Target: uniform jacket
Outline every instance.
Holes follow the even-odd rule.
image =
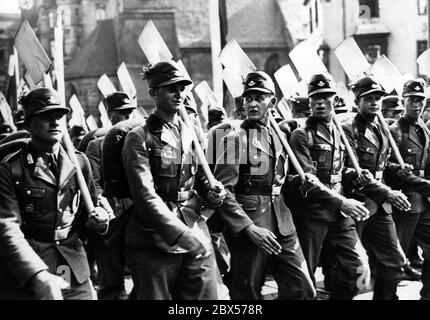
[[[102,195],[104,182],[102,171],[102,149],[104,137],[101,137],[89,142],[87,149],[85,153],[90,163],[97,194]]]
[[[290,140],[290,145],[304,171],[316,175],[325,186],[333,191],[329,193],[323,189],[316,189],[309,193],[307,197],[299,197],[287,202],[293,212],[298,218],[302,217],[310,219],[329,221],[334,221],[341,217],[339,209],[344,198],[341,196],[342,192],[342,183],[345,159],[345,147],[341,140],[340,133],[335,129],[333,121],[329,124],[333,128],[332,134],[315,118],[309,116],[304,127],[300,127],[293,131]]]
[[[430,194],[429,185],[430,172],[429,168],[430,140],[430,133],[425,124],[421,120],[416,124],[421,128],[424,135],[424,141],[421,141],[413,127],[407,118],[403,117],[389,127],[405,163],[412,164],[414,168],[413,175],[409,181],[403,182],[392,178],[390,180],[394,188],[401,189],[407,195],[412,207],[410,212],[415,213],[421,212],[428,207],[428,202],[427,198]],[[397,162],[393,155],[391,161]],[[392,168],[397,168],[397,165],[392,165]]]
[[[9,294],[1,288],[25,288],[29,280],[37,273],[45,269],[57,275],[58,259],[64,260],[79,283],[86,281],[89,276],[89,269],[86,254],[79,236],[88,215],[80,205],[80,194],[76,178],[76,169],[61,145],[58,156],[59,179],[57,183],[54,176],[31,143],[0,165],[0,296]],[[76,152],[82,171],[94,200],[96,202],[95,191],[91,176],[91,169],[87,158],[81,152]],[[12,170],[19,170],[20,174],[11,175]],[[14,177],[21,177],[17,182]]]
[[[193,150],[191,130],[180,119],[178,123],[180,138],[179,143],[172,137],[172,133],[167,124],[155,113],[148,117],[146,124],[136,127],[128,133],[125,139],[122,155],[122,161],[130,189],[134,206],[125,241],[126,246],[136,248],[153,248],[167,252],[176,253],[187,252],[177,244],[178,238],[191,227],[197,227],[207,232],[207,226],[200,214],[201,199],[195,194],[194,189],[204,198],[210,188]],[[178,197],[185,196],[184,200],[178,201]]]
[[[367,122],[359,112],[355,117],[342,124],[346,135],[362,169],[367,169],[372,173],[375,178],[373,182],[365,186],[353,187],[346,188],[345,192],[347,195],[362,201],[372,214],[376,212],[379,205],[383,204],[390,189],[384,184],[383,177],[383,173],[388,163],[390,154],[390,148],[387,134],[376,119],[373,123]],[[391,212],[390,206],[385,206],[386,211]],[[352,167],[351,162],[347,166]],[[379,137],[376,131],[380,132]]]
[[[288,235],[295,231],[290,211],[284,201],[284,197],[280,190],[287,177],[288,163],[288,158],[278,137],[272,130],[271,139],[268,140],[268,131],[260,126],[257,126],[248,120],[244,120],[240,129],[232,131],[225,137],[223,143],[224,149],[217,161],[214,172],[216,179],[222,182],[228,193],[219,211],[228,228],[233,234],[237,234],[252,224],[274,231],[278,231],[282,235]]]

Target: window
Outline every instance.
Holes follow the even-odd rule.
[[[428,41],[426,40],[420,40],[418,41],[417,42],[417,57],[419,57],[423,52],[427,50],[428,46]],[[424,74],[428,72],[427,71],[420,68],[418,64],[417,66],[418,70],[418,77],[420,77],[424,79],[428,82],[429,80],[428,76]]]
[[[417,0],[418,10],[418,14],[421,15],[427,15],[427,0]]]
[[[368,7],[370,11],[370,17],[372,18],[379,17],[379,1],[377,0],[361,0],[359,1],[360,7],[363,6]],[[362,15],[363,11],[368,11],[363,8],[360,8],[360,16]]]
[[[105,4],[96,4],[96,21],[102,20],[106,19],[106,8]]]
[[[55,16],[54,12],[49,12],[48,16],[49,22],[49,26],[51,29],[55,27]]]
[[[369,45],[364,48],[363,52],[366,58],[371,65],[373,65],[376,60],[380,57],[381,53],[381,46],[379,45]]]
[[[66,7],[64,7],[61,11],[63,24],[64,28],[69,28],[71,25],[71,12],[70,8]]]

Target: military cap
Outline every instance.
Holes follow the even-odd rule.
[[[130,109],[136,109],[136,106],[132,105],[129,96],[124,92],[115,92],[105,97],[105,103],[107,108],[107,112]]]
[[[21,108],[19,108],[14,114],[14,123],[17,125],[19,125],[24,123],[24,110]]]
[[[273,81],[270,76],[266,73],[262,71],[256,71],[248,74],[244,82],[244,90],[242,96],[245,96],[249,92],[255,91],[265,93],[271,94],[275,95],[275,86]]]
[[[144,79],[148,80],[148,85],[151,89],[178,83],[185,85],[183,86],[191,85],[192,81],[186,78],[179,68],[176,62],[172,60],[168,61],[162,61],[157,63],[153,65],[148,68],[144,68]]]
[[[87,133],[83,127],[78,125],[74,125],[70,130],[70,136],[72,137],[85,135]]]
[[[374,78],[367,76],[360,79],[351,86],[351,90],[352,90],[356,98],[357,99],[358,99],[363,96],[373,93],[377,93],[383,96],[384,95],[386,94],[382,87]]]
[[[294,97],[288,100],[289,102],[290,100],[292,112],[310,112],[309,99],[305,97],[303,97],[297,96],[299,97]]]
[[[403,105],[402,104],[401,97],[400,97],[396,95],[389,95],[382,98],[382,102],[381,111],[403,111],[404,109]]]
[[[425,89],[425,84],[423,80],[420,79],[416,80],[407,80],[403,87],[403,91],[402,96],[405,97],[413,96],[417,96],[425,98],[426,96],[424,89]]]
[[[351,108],[350,107],[346,105],[345,101],[342,97],[338,97],[340,98],[336,100],[334,104],[334,109],[335,113],[341,113],[350,111]]]
[[[224,119],[225,118],[225,114],[222,108],[216,107],[212,107],[208,109],[208,114],[209,122],[213,121],[220,121]]]
[[[309,82],[308,87],[308,97],[310,97],[316,94],[323,93],[337,94],[336,85],[334,81],[330,76],[321,74],[315,74],[317,75],[313,75]]]
[[[70,110],[70,109],[62,105],[60,98],[58,94],[54,89],[43,87],[37,88],[31,91],[26,95],[21,98],[20,103],[23,107],[25,120],[29,119],[32,116],[45,112],[53,110],[57,110],[61,111],[66,115]]]

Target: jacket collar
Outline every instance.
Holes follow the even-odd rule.
[[[306,121],[306,126],[310,128],[315,131],[316,131],[316,135],[327,142],[332,145],[334,145],[335,141],[332,134],[330,133],[326,127],[327,125],[320,120],[320,119],[310,116]],[[335,133],[335,127],[333,121],[330,121],[329,123],[333,130],[333,133]]]
[[[176,125],[181,135],[181,139],[182,149],[184,153],[188,152],[191,148],[193,139],[192,136],[193,133],[189,127],[179,118],[175,118],[175,123],[168,123],[164,120],[155,112],[148,117],[147,122],[146,122],[151,132],[156,133],[160,133],[160,139],[165,143],[176,149],[180,149],[181,145],[179,144],[177,139],[170,129],[170,127]]]
[[[355,118],[357,125],[358,131],[363,133],[364,138],[366,138],[371,144],[375,146],[375,148],[379,149],[380,143],[378,138],[372,128],[372,125],[376,125],[380,130],[380,126],[376,117],[375,118],[373,122],[369,122],[359,113],[355,116]]]
[[[415,123],[417,124],[413,124],[405,117],[403,116],[398,120],[402,127],[402,130],[408,134],[408,138],[414,143],[418,146],[421,147],[423,146],[423,143],[426,144],[427,139],[427,134],[426,136],[425,131],[422,127],[422,129],[424,132],[425,139],[426,141],[422,142],[421,141],[421,140],[416,133],[415,129],[415,125],[420,126],[419,122]]]
[[[32,176],[35,178],[40,179],[52,185],[56,186],[60,189],[64,187],[76,172],[76,168],[61,145],[60,145],[57,158],[57,161],[59,173],[58,182],[54,175],[49,168],[47,164],[46,157],[44,157],[42,152],[38,151],[31,142],[30,142],[24,151],[24,158],[25,164],[32,172]]]

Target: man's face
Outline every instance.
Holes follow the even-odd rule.
[[[185,86],[181,84],[171,84],[173,85],[164,86],[154,89],[152,96],[158,109],[159,109],[168,114],[172,114],[176,113],[183,102],[185,97],[185,93],[184,92]]]
[[[309,100],[311,111],[312,116],[316,118],[324,120],[329,119],[330,116],[333,109],[335,95],[331,93],[319,93],[321,94],[316,94],[310,97]]]
[[[360,113],[365,116],[376,116],[378,111],[380,110],[381,105],[381,101],[382,95],[381,95],[377,93],[373,93],[365,95],[359,98],[358,103],[358,108]]]
[[[402,117],[403,111],[401,110],[388,110],[383,114],[384,118],[388,118],[396,120],[400,119],[401,115]]]
[[[132,108],[128,109],[118,110],[113,110],[110,114],[110,119],[113,125],[114,125],[122,121],[129,119],[131,114],[132,113],[134,109],[130,109]]]
[[[28,130],[30,131],[32,139],[34,139],[49,145],[53,145],[61,141],[63,134],[63,129],[65,126],[65,112],[57,110],[52,110],[35,115],[30,118],[28,124]]]
[[[276,99],[273,95],[256,91],[252,91],[247,93],[244,97],[244,105],[248,119],[256,122],[268,117],[268,110],[273,106],[276,101]]]
[[[406,116],[411,119],[416,120],[418,119],[424,106],[425,98],[423,97],[415,96],[411,96],[409,97],[405,97],[404,100],[405,112],[405,116]]]

